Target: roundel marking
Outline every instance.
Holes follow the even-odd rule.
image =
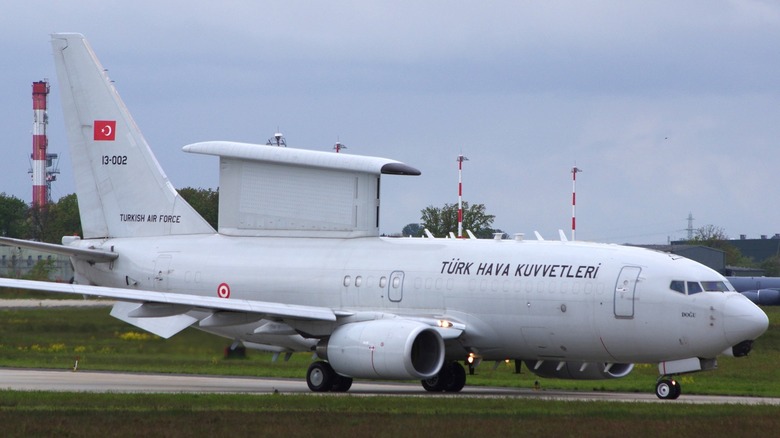
[[[223,298],[229,298],[230,296],[230,288],[228,284],[226,283],[222,283],[218,286],[217,291],[217,293],[218,297]]]

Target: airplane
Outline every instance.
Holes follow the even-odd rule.
[[[780,305],[780,277],[733,277],[726,277],[734,287],[738,291],[747,297],[753,302],[760,305]]]
[[[116,300],[110,315],[167,339],[189,326],[230,339],[249,348],[278,353],[315,352],[317,358],[306,371],[307,386],[314,392],[347,392],[354,379],[420,380],[425,391],[459,392],[467,382],[462,362],[517,360],[539,376],[575,379],[612,379],[628,375],[636,363],[657,363],[660,373],[654,390],[660,399],[675,399],[682,393],[676,375],[715,369],[718,355],[745,356],[768,327],[767,314],[743,296],[720,274],[698,263],[676,255],[620,245],[569,241],[506,239],[390,238],[379,236],[380,182],[385,175],[418,176],[422,172],[402,162],[384,158],[224,141],[208,141],[184,146],[184,152],[219,156],[219,223],[216,231],[175,191],[84,36],[72,32],[51,35],[84,237],[64,236],[61,245],[2,238],[2,244],[32,247],[70,256],[76,274],[72,285],[0,278],[0,286],[104,297]]]

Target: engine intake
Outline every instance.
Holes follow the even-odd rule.
[[[580,380],[601,380],[625,377],[633,370],[634,364],[629,364],[615,363],[611,364],[590,362],[586,363],[582,362],[564,362],[561,366],[561,362],[553,361],[545,361],[536,369],[536,362],[532,361],[525,361],[526,366],[535,374],[541,377]]]
[[[334,370],[339,374],[355,378],[426,379],[435,376],[439,371],[444,361],[444,343],[440,334],[432,327],[421,322],[399,319],[387,319],[345,324],[336,328],[329,338],[320,342],[317,347],[317,355],[328,361]]]

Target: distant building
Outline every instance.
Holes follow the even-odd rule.
[[[65,256],[56,255],[33,250],[7,246],[0,246],[0,277],[13,278],[19,278],[27,276],[36,264],[43,261],[51,261],[52,265],[52,269],[49,273],[49,280],[59,282],[70,282],[73,277],[73,269],[69,258]]]
[[[727,276],[764,276],[764,270],[757,268],[730,266],[725,265],[725,253],[720,250],[699,245],[690,245],[688,240],[672,241],[670,245],[640,245],[643,247],[678,254],[703,264]],[[739,239],[729,239],[728,243],[739,250],[741,254],[759,264],[772,257],[780,255],[780,232],[770,237],[763,235],[758,239],[748,239],[745,235],[741,235]]]
[[[689,245],[686,240],[681,242],[674,242],[670,245],[634,245],[645,248],[679,255],[698,262],[722,274],[726,274],[728,272],[726,264],[726,255],[724,251],[700,245]]]

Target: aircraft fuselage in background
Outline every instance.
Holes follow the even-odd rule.
[[[727,277],[735,289],[747,297],[753,302],[760,305],[780,305],[780,277]]]

